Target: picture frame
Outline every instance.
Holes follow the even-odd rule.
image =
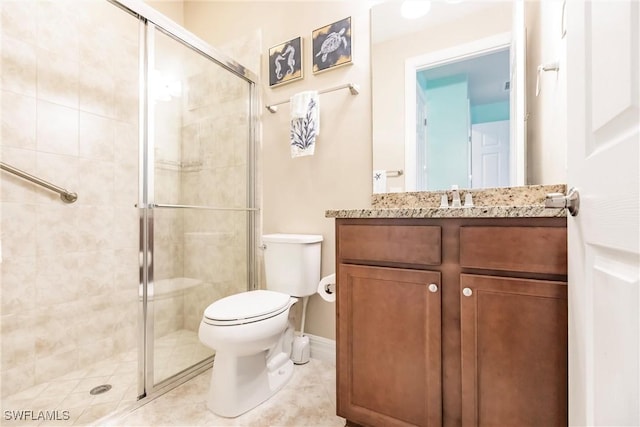
[[[352,57],[353,53],[352,48],[353,43],[351,17],[347,17],[331,24],[326,25],[317,29],[312,32],[312,51],[313,73],[315,74],[342,66],[352,64]]]
[[[299,80],[303,78],[303,68],[302,64],[303,56],[303,41],[302,37],[297,37],[279,44],[270,48],[268,53],[269,67],[269,86],[274,87]]]

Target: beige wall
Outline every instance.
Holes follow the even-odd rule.
[[[267,81],[267,54],[268,48],[298,36],[304,37],[304,80],[271,89],[266,83],[261,85],[263,99],[261,105],[282,101],[299,91],[316,89],[320,90],[350,82],[360,84],[361,94],[351,97],[346,90],[321,95],[321,134],[318,139],[316,154],[311,157],[290,159],[288,143],[288,108],[284,104],[278,113],[272,114],[261,108],[261,159],[259,163],[263,214],[263,232],[319,233],[324,236],[322,263],[322,275],[335,272],[334,220],[324,218],[324,210],[335,208],[362,208],[370,205],[372,160],[372,126],[378,114],[396,117],[395,111],[403,107],[375,104],[372,111],[369,30],[369,8],[376,2],[363,0],[334,2],[318,1],[286,2],[265,1],[249,2],[213,2],[185,1],[182,14],[174,8],[172,18],[183,23],[188,30],[229,54],[225,47],[257,43],[261,56],[259,60],[251,55],[231,56],[257,73],[263,81]],[[528,49],[528,88],[527,92],[529,116],[528,131],[528,182],[548,184],[565,182],[565,153],[564,108],[562,72],[558,81],[554,81],[551,75],[544,76],[542,96],[535,98],[535,68],[538,63],[561,59],[563,42],[554,35],[559,24],[559,5],[551,1],[527,3]],[[352,15],[354,38],[354,64],[317,75],[311,74],[311,30]],[[510,30],[511,7],[498,3],[495,8],[484,11],[482,20],[475,14],[473,24],[461,26],[468,31],[460,31],[460,25],[440,38],[429,37],[427,42],[434,51],[481,37]],[[329,338],[335,338],[334,306],[315,296],[310,301],[306,331]],[[397,131],[389,132],[396,141],[403,130],[399,127]]]
[[[171,19],[177,23],[184,26],[184,4],[183,0],[144,0],[144,2],[151,6],[158,11]]]
[[[561,38],[562,12],[562,2],[547,1],[526,2],[527,48],[527,110],[528,114],[527,133],[528,182],[544,184],[565,183],[567,178],[566,173],[567,154],[566,143],[567,134],[566,123],[566,71],[565,67],[566,49],[566,39]],[[561,64],[558,72],[543,72],[540,76],[540,94],[536,97],[536,81],[538,65],[557,61]]]
[[[346,89],[321,95],[321,133],[318,139],[314,156],[291,159],[289,148],[289,108],[284,104],[275,115],[261,108],[262,140],[262,167],[261,180],[263,188],[263,233],[277,232],[322,234],[324,238],[322,249],[322,275],[333,273],[335,269],[334,220],[324,218],[325,209],[366,207],[370,205],[371,187],[371,115],[369,41],[369,2],[363,1],[339,2],[185,2],[185,27],[214,46],[232,43],[250,33],[261,33],[260,51],[262,55],[259,73],[263,81],[267,82],[267,53],[269,48],[298,36],[303,36],[304,79],[272,89],[263,83],[263,105],[288,99],[294,93],[306,90],[321,90],[350,82],[361,85],[360,95],[352,97]],[[353,64],[316,75],[311,72],[311,32],[315,29],[343,18],[351,15],[354,34]],[[335,338],[335,306],[314,295],[309,302],[306,332],[330,338]]]

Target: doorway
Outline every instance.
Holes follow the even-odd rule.
[[[406,129],[415,129],[416,133],[408,132],[405,136],[405,159],[407,191],[443,190],[455,185],[464,188],[479,188],[521,185],[520,178],[523,174],[524,164],[520,159],[524,150],[524,139],[513,135],[518,135],[519,120],[513,116],[520,98],[524,98],[523,87],[516,91],[514,54],[511,33],[504,33],[452,48],[408,59],[405,65],[405,88]]]

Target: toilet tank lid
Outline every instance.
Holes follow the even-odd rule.
[[[282,234],[278,233],[276,234],[268,234],[262,236],[263,242],[280,243],[314,243],[323,241],[323,235],[299,234]]]

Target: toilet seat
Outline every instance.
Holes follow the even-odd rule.
[[[222,326],[229,326],[246,324],[264,320],[277,315],[285,311],[290,307],[292,298],[286,294],[278,292],[266,290],[255,290],[232,295],[221,299],[208,306],[204,313],[203,321],[208,324]]]

